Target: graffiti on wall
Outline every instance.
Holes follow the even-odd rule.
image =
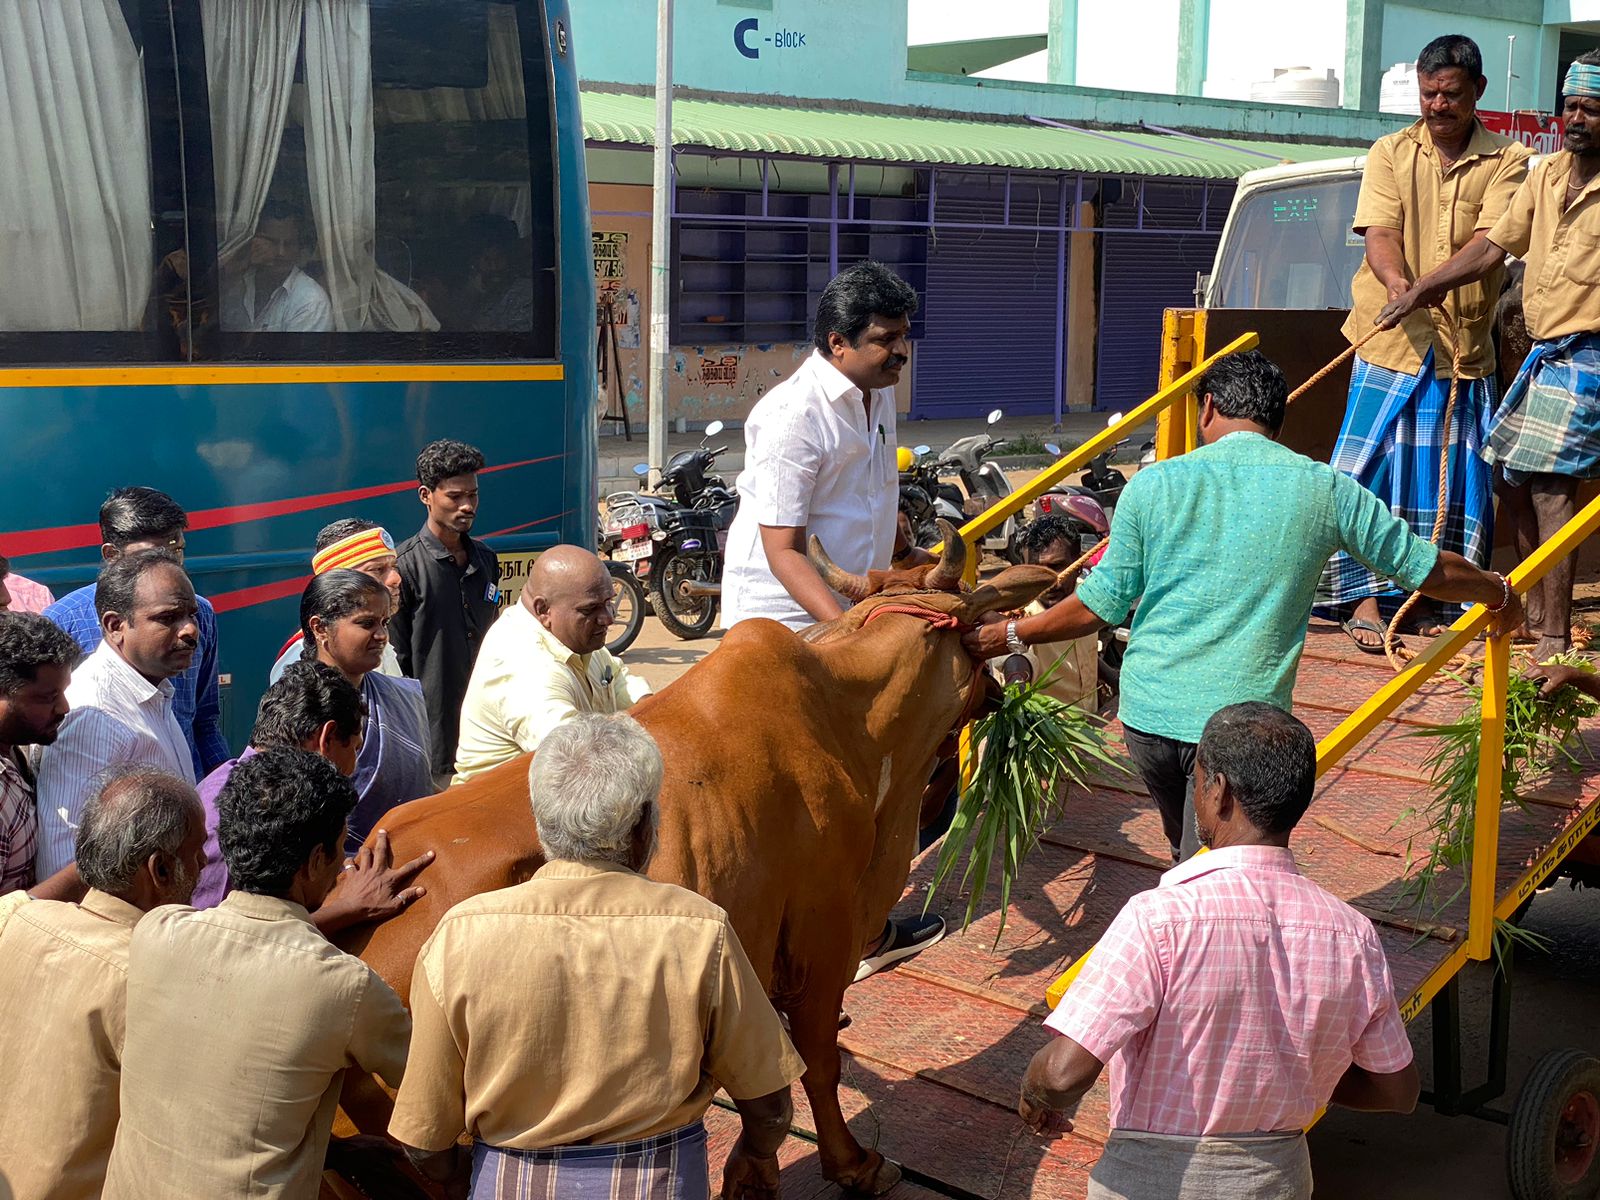
[[[639,349],[641,344],[640,315],[640,302],[637,290],[626,286],[627,270],[628,234],[620,231],[593,231],[592,240],[597,297],[603,321],[607,312],[615,331],[618,350]]]

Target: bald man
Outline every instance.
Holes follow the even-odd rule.
[[[603,647],[615,610],[614,586],[605,565],[593,552],[564,544],[542,554],[534,563],[519,600],[498,618],[487,634],[475,664],[463,703],[454,782],[459,783],[533,749],[560,723],[580,713],[611,714],[626,710],[651,689]]]

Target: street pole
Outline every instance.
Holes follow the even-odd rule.
[[[1515,114],[1515,109],[1512,103],[1512,85],[1514,77],[1514,50],[1516,35],[1508,35],[1508,52],[1506,90],[1506,112]],[[1515,135],[1516,123],[1514,114],[1512,120],[1512,130]]]
[[[653,482],[658,482],[666,459],[667,439],[667,412],[670,360],[669,332],[670,276],[670,218],[672,207],[672,135],[671,131],[673,0],[658,0],[656,79],[656,119],[654,136],[650,316],[650,372],[648,427],[648,459]]]

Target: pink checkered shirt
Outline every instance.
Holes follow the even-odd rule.
[[[1383,950],[1371,921],[1298,873],[1289,849],[1253,846],[1226,848],[1196,857],[1164,874],[1158,887],[1131,897],[1046,1025],[1081,1045],[1110,1068],[1110,1124],[1116,1129],[1188,1136],[1294,1131],[1308,1124],[1352,1062],[1374,1073],[1395,1073],[1412,1061],[1412,1050],[1398,1011]]]

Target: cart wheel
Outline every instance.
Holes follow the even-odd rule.
[[[1511,1191],[1516,1200],[1593,1200],[1600,1190],[1600,1061],[1581,1051],[1569,1048],[1550,1052],[1540,1059],[1528,1075],[1511,1116],[1507,1138],[1508,1174]]]

